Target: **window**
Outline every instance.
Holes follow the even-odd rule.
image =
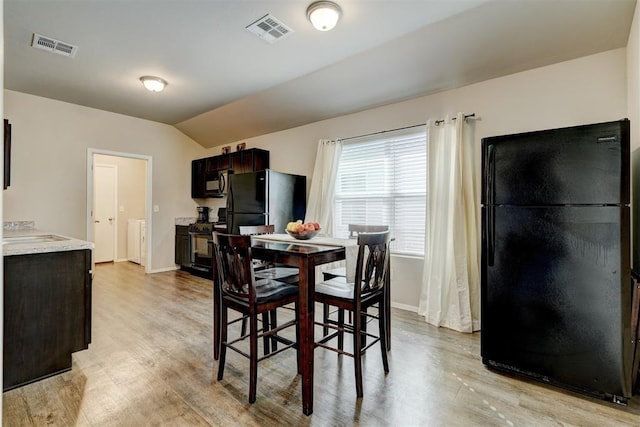
[[[391,248],[393,253],[424,256],[427,154],[425,126],[408,129],[359,138],[344,143],[339,161],[335,190],[334,235],[341,237],[348,237],[348,224],[389,225],[394,239]]]

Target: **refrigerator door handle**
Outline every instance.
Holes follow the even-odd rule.
[[[495,245],[495,207],[490,205],[487,209],[486,222],[487,220],[487,265],[491,267],[494,265]]]
[[[235,212],[234,207],[233,187],[231,187],[229,182],[227,198],[227,220],[226,218],[227,226],[227,232],[231,234],[233,230],[235,215],[230,213]]]
[[[495,145],[488,145],[487,160],[488,169],[486,187],[487,213],[486,217],[487,243],[487,260],[488,266],[494,266],[495,244]]]

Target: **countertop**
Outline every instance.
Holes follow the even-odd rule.
[[[27,237],[32,236],[54,236],[63,240],[58,240],[42,242],[6,243],[3,241],[3,256],[20,255],[53,252],[80,250],[87,249],[94,250],[94,243],[78,239],[72,238],[58,234],[32,228],[34,229],[24,229],[12,230],[4,229],[3,234],[3,238]]]
[[[187,226],[197,221],[195,217],[178,217],[176,218],[175,219],[175,225],[186,226]]]

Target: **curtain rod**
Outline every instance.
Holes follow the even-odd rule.
[[[427,125],[425,123],[417,124],[399,128],[370,133],[368,134],[361,135],[344,138],[338,138],[337,141],[347,141],[353,139],[367,137],[386,133],[391,132],[414,128]],[[475,112],[470,114],[466,115],[465,114],[464,119],[471,118],[475,118]],[[435,121],[436,126],[442,123],[444,123],[444,119],[440,120]],[[452,120],[456,120],[456,117],[453,117]]]
[[[424,126],[427,124],[425,123],[420,123],[422,124],[417,124],[409,126],[393,129],[376,132],[371,133],[363,135],[354,136],[345,138],[339,138],[336,140],[341,141],[345,141],[353,139],[371,136],[397,131],[414,128],[417,127]]]
[[[475,113],[471,113],[473,114],[464,115],[464,119],[471,118],[475,118]],[[443,119],[439,120],[436,120],[435,123],[436,127],[437,126],[445,122],[445,120]],[[452,120],[456,120],[456,117],[453,117]]]

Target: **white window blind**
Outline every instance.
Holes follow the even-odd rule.
[[[393,253],[415,255],[424,255],[427,152],[426,147],[426,128],[421,126],[399,131],[386,132],[378,135],[359,138],[344,143],[339,162],[336,186],[334,220],[335,225],[334,236],[348,237],[348,224],[388,225],[395,240],[391,247]]]

